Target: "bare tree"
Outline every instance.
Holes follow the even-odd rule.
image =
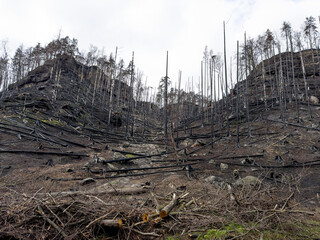
[[[315,38],[316,38],[318,31],[317,32],[316,20],[314,17],[310,16],[311,17],[307,17],[304,23],[304,29],[303,29],[305,37],[308,38],[309,44],[309,48],[311,49],[313,65],[313,77],[315,77],[315,71],[316,73],[315,66],[315,61],[313,47],[314,43],[313,43]]]
[[[7,43],[6,41],[2,41],[2,52],[0,58],[0,91],[4,89],[8,86],[8,84],[9,78],[8,80],[9,74],[9,57],[7,51],[7,46],[6,48]]]
[[[168,147],[168,131],[167,127],[168,123],[168,114],[167,110],[168,100],[168,52],[167,50],[166,61],[166,74],[164,80],[165,84],[164,85],[165,89],[164,90],[164,135],[165,139],[166,147]]]
[[[239,129],[239,111],[240,107],[239,106],[239,75],[239,41],[237,41],[237,59],[236,70],[237,86],[237,91],[236,108],[236,114],[237,118],[236,122],[237,126],[237,147],[240,147]]]
[[[308,85],[306,79],[306,72],[305,67],[304,60],[301,49],[302,48],[301,41],[301,37],[299,33],[296,33],[296,39],[295,37],[297,47],[298,47],[299,52],[300,56],[302,70],[304,83],[305,93],[306,98],[308,105],[309,117],[312,118],[312,116],[310,104],[308,92]]]
[[[248,74],[247,57],[246,58],[247,54],[246,52],[247,50],[246,44],[247,46],[246,34],[245,32],[244,36],[245,52],[245,70],[246,86],[246,111],[247,115],[248,131],[248,137],[252,137],[251,130],[250,122],[249,107],[249,94],[248,90],[249,86],[248,79]]]
[[[267,103],[266,86],[266,78],[265,73],[266,71],[264,61],[264,50],[263,52],[265,41],[264,43],[264,38],[262,36],[258,36],[257,43],[257,48],[259,49],[261,60],[262,70],[261,68],[262,73],[262,77],[263,91],[263,97],[265,106],[265,110],[267,110]]]
[[[228,88],[227,68],[226,51],[226,41],[225,26],[225,22],[223,22],[223,26],[224,42],[224,59],[225,77],[225,83],[226,101],[226,112],[227,130],[227,136],[230,136],[230,132],[229,117],[229,109],[228,92]]]
[[[129,105],[127,110],[126,125],[126,138],[128,138],[129,125],[131,113],[132,104],[133,94],[134,74],[135,76],[134,71],[134,51],[132,54],[132,60],[130,64],[131,68],[131,74],[129,91],[129,97],[128,102],[129,100]]]
[[[282,37],[283,36],[284,36],[286,40],[286,52],[289,52],[289,37],[291,30],[291,24],[289,22],[285,22],[284,20],[281,30]],[[290,79],[289,74],[289,56],[290,55],[286,54],[286,71],[287,85],[289,93],[289,102],[293,101],[292,100],[292,95]]]

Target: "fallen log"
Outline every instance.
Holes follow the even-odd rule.
[[[294,163],[296,164],[291,164],[279,166],[275,165],[256,165],[256,167],[268,169],[269,168],[301,168],[306,167],[319,166],[320,164],[320,163],[298,163],[300,164]],[[230,162],[216,162],[218,163],[222,163],[230,165],[246,167],[253,167],[254,165],[245,164]]]
[[[260,157],[264,157],[264,154],[255,154],[253,155],[243,155],[233,156],[221,157],[217,158],[217,160],[220,159],[236,159],[243,158],[247,158],[252,157],[250,158]]]
[[[64,238],[68,238],[68,236],[61,227],[56,224],[47,216],[45,214],[43,210],[39,204],[38,209],[38,211],[40,214],[44,219],[45,220],[53,227],[57,230],[59,234],[61,234]]]
[[[104,173],[117,172],[124,172],[131,171],[144,170],[159,169],[180,167],[184,167],[188,165],[194,165],[200,163],[198,162],[196,163],[190,163],[186,164],[172,165],[163,166],[153,167],[136,168],[116,169],[118,170],[107,170],[103,171]]]
[[[29,133],[24,132],[19,130],[14,129],[1,126],[0,125],[0,129],[2,129],[9,132],[12,132],[20,134],[22,136],[28,137],[32,137],[34,139],[41,139],[41,140],[53,143],[60,145],[64,147],[67,147],[67,145],[57,141],[52,140],[36,135]]]
[[[4,125],[18,128],[26,130],[35,131],[36,131],[50,137],[54,137],[64,142],[77,146],[81,147],[86,148],[87,146],[76,142],[59,137],[48,133],[47,131],[42,131],[38,129],[37,130],[24,126],[16,126],[11,124],[1,123],[0,124]],[[64,144],[59,142],[52,139],[48,139],[42,136],[35,135],[33,134],[27,133],[14,129],[8,128],[11,129],[13,131],[19,131],[19,133],[29,135],[29,136],[33,136],[35,138],[40,138],[45,141],[47,141],[67,147],[68,146]]]
[[[112,160],[106,160],[102,162],[105,163],[121,162],[126,162],[132,160],[140,159],[144,158],[148,158],[157,156],[161,156],[167,154],[169,154],[174,153],[172,151],[170,152],[165,152],[157,154],[147,155],[134,157],[128,158],[124,158]]]
[[[179,199],[174,192],[172,200],[160,211],[159,215],[162,219],[163,218],[167,217],[174,207],[178,204],[179,200]]]
[[[193,154],[194,153],[212,144],[222,139],[221,137],[219,138],[214,140],[196,149],[186,154],[187,155]]]
[[[283,121],[280,121],[268,119],[263,119],[265,120],[278,123],[284,124],[291,126],[297,127],[310,130],[319,131],[320,131],[320,128],[314,128],[310,127],[302,126],[298,124],[291,123],[285,122],[283,123]]]
[[[125,188],[115,189],[117,188],[111,189],[106,189],[102,187],[103,188],[94,188],[90,190],[86,191],[70,191],[58,192],[44,193],[40,193],[32,194],[43,198],[47,196],[53,197],[51,196],[70,196],[83,195],[85,196],[89,194],[98,195],[103,194],[103,195],[107,194],[118,195],[126,195],[141,194],[146,193],[151,189],[147,188],[135,188],[137,187],[131,188]]]
[[[85,154],[72,153],[54,152],[46,152],[23,150],[4,150],[0,149],[0,153],[20,154],[29,154],[46,155],[52,155],[65,156],[82,157],[89,157],[89,155]]]
[[[102,220],[100,223],[101,226],[108,228],[118,229],[123,227],[123,224],[121,219],[116,220],[110,219],[105,219],[107,220]]]
[[[112,149],[111,151],[120,153],[125,154],[129,154],[137,156],[141,156],[145,157],[147,155],[144,154],[134,153],[126,151],[119,150],[115,149]]]
[[[92,177],[93,179],[98,180],[111,179],[116,178],[127,177],[131,177],[148,175],[161,174],[174,172],[178,172],[187,171],[184,169],[176,169],[174,170],[160,171],[152,172],[138,173],[132,174],[118,175],[112,176],[96,177]],[[50,180],[55,181],[80,181],[86,178],[53,178]],[[198,169],[193,169],[196,170],[200,170]]]

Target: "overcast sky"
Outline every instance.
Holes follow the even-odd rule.
[[[63,35],[78,39],[80,50],[88,50],[90,44],[104,49],[109,55],[118,45],[120,57],[128,64],[133,50],[135,53],[136,65],[148,79],[148,85],[156,86],[160,78],[165,75],[165,65],[166,51],[169,50],[169,76],[173,82],[177,81],[179,70],[182,70],[182,81],[187,81],[188,77],[198,79],[200,72],[200,64],[206,44],[215,54],[223,52],[223,21],[226,21],[227,47],[228,54],[234,54],[237,40],[242,41],[245,30],[248,36],[255,37],[259,34],[263,34],[267,29],[278,32],[282,25],[283,21],[289,21],[295,30],[300,30],[305,18],[311,16],[316,17],[320,15],[320,0],[314,0],[89,0],[0,0],[0,40],[8,40],[11,53],[22,43],[27,47],[34,46],[38,41],[43,45],[48,43],[57,36],[60,28]]]

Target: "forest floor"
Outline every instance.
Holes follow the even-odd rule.
[[[319,105],[312,105],[313,118],[307,117],[307,106],[301,104],[302,120],[299,124],[295,119],[294,105],[288,105],[286,117],[287,124],[283,124],[279,116],[279,110],[276,106],[265,114],[257,115],[251,120],[252,137],[247,136],[247,122],[243,118],[239,127],[241,144],[237,147],[236,120],[230,120],[231,135],[228,137],[225,126],[219,129],[219,124],[215,124],[216,135],[211,145],[210,127],[206,125],[201,128],[201,120],[195,121],[185,129],[181,129],[178,134],[180,140],[177,148],[171,147],[177,143],[177,132],[169,133],[169,148],[167,153],[162,133],[150,132],[144,141],[118,137],[124,132],[124,126],[110,131],[110,137],[105,137],[98,124],[92,129],[77,128],[46,116],[38,112],[27,111],[19,114],[5,109],[0,110],[0,216],[0,239],[320,239],[320,202],[318,193],[320,192],[320,150]]]

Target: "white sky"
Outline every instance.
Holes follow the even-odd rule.
[[[234,54],[237,40],[242,41],[245,30],[248,36],[255,38],[258,34],[262,34],[268,29],[279,32],[283,22],[288,20],[296,31],[300,29],[306,17],[313,16],[317,18],[320,14],[320,0],[314,0],[89,0],[0,0],[0,40],[8,40],[10,53],[13,54],[16,47],[23,43],[27,47],[34,46],[38,41],[43,45],[48,43],[57,36],[59,29],[62,29],[62,35],[78,39],[80,50],[88,50],[91,43],[101,49],[104,47],[106,54],[114,52],[117,45],[119,49],[120,56],[128,64],[131,58],[132,51],[135,51],[136,65],[148,78],[148,85],[157,86],[159,79],[165,75],[165,65],[166,51],[169,50],[169,76],[173,82],[177,81],[178,71],[182,69],[182,80],[186,81],[193,76],[196,81],[200,74],[200,64],[205,46],[213,50],[214,54],[223,52],[223,20],[227,22],[226,28],[227,40],[227,51],[230,55]]]

